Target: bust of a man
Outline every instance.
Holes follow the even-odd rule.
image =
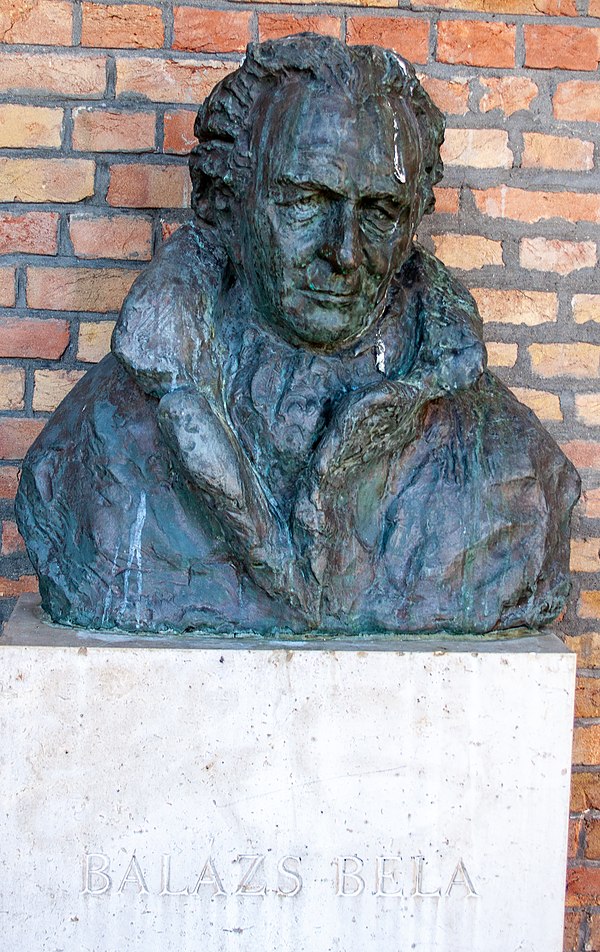
[[[242,67],[217,85],[198,113],[191,167],[195,223],[181,228],[133,285],[115,329],[111,353],[69,394],[27,456],[17,506],[20,527],[40,579],[43,605],[55,621],[102,628],[280,633],[477,632],[550,622],[562,610],[568,589],[568,525],[580,485],[571,465],[534,417],[488,371],[475,302],[441,263],[413,241],[420,219],[434,207],[433,187],[440,178],[443,118],[419,84],[410,64],[391,52],[372,47],[347,47],[335,39],[305,35],[251,46]]]

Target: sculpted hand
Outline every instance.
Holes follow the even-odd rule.
[[[328,430],[316,452],[314,466],[316,475],[333,485],[343,480],[351,469],[360,464],[366,464],[392,450],[397,454],[414,436],[426,398],[420,389],[389,380],[373,388],[348,394],[341,403]]]
[[[161,430],[167,441],[185,467],[186,474],[198,488],[211,493],[217,505],[242,510],[245,502],[245,491],[238,452],[224,426],[211,408],[205,396],[190,389],[179,389],[164,396],[159,403],[158,420]]]
[[[336,549],[336,518],[332,514],[341,490],[353,484],[356,477],[352,470],[390,452],[396,455],[411,441],[418,427],[420,416],[427,399],[421,390],[396,382],[386,381],[376,387],[348,394],[339,405],[332,421],[315,453],[313,464],[299,485],[294,508],[294,536],[296,544],[317,583],[322,586],[328,569],[330,548]]]

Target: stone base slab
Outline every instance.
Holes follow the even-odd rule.
[[[509,640],[354,642],[315,641],[309,650],[261,641],[262,650],[235,642],[119,638],[117,648],[97,633],[62,630],[43,623],[34,596],[22,597],[0,644],[0,858],[2,866],[0,949],[34,952],[423,952],[561,952],[575,660],[554,634]]]

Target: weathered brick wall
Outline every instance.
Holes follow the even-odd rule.
[[[574,593],[562,627],[580,660],[573,787],[573,817],[565,950],[600,950],[600,535],[600,274],[598,267],[600,228],[600,0],[417,0],[273,5],[222,0],[210,4],[71,2],[67,0],[2,0],[0,11],[0,427],[1,605],[5,616],[19,593],[36,587],[11,514],[20,459],[54,407],[89,365],[105,354],[118,306],[143,262],[188,214],[189,186],[185,154],[190,149],[195,105],[240,59],[246,42],[308,29],[393,47],[416,63],[430,93],[448,117],[445,179],[438,191],[437,213],[425,221],[421,235],[473,290],[485,322],[491,364],[522,400],[532,407],[581,471],[586,491],[577,514],[573,547]]]

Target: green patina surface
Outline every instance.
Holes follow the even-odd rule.
[[[558,617],[568,593],[568,521],[580,487],[574,469],[538,422],[487,370],[480,320],[473,298],[436,259],[414,243],[415,228],[433,205],[433,187],[440,179],[444,119],[419,84],[411,65],[386,49],[346,46],[333,38],[305,35],[250,46],[243,66],[218,84],[199,110],[191,166],[196,224],[180,229],[134,284],[117,323],[111,355],[86,375],[65,400],[27,456],[17,506],[19,525],[39,575],[43,607],[56,622],[118,632],[193,632],[199,637],[245,633],[291,639],[449,634],[457,636],[534,628]]]

